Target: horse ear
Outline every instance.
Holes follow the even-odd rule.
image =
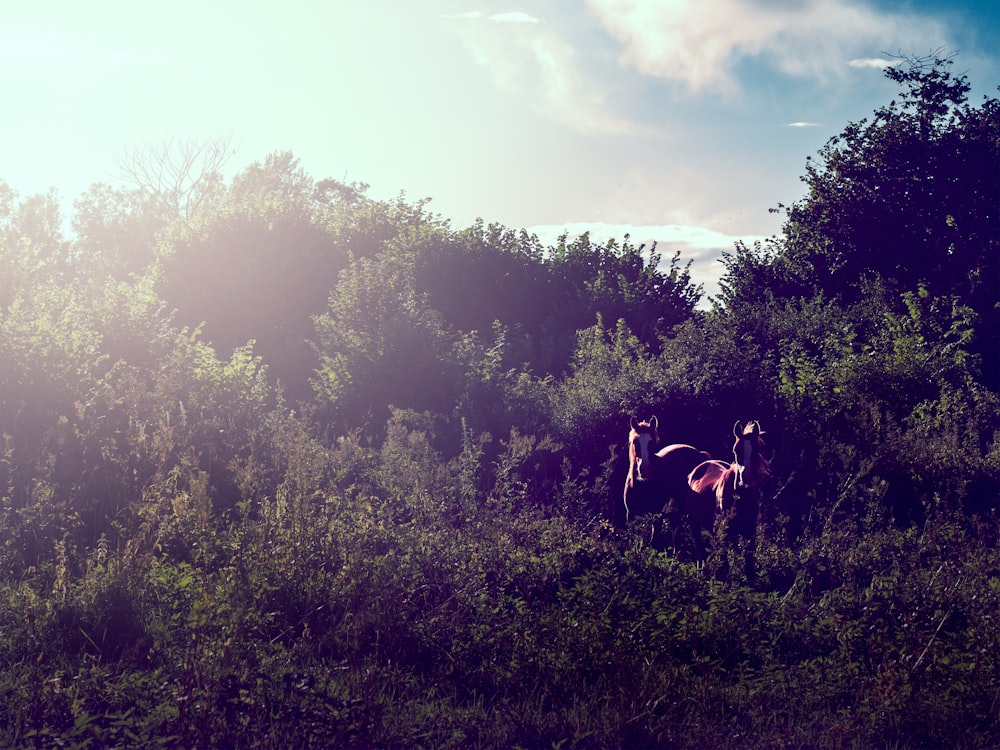
[[[656,416],[655,415],[650,417],[649,423],[652,429],[655,430],[658,428],[658,421]]]
[[[633,415],[631,418],[630,416],[630,428],[633,430],[638,431],[638,424],[636,419]]]
[[[733,429],[733,433],[734,437],[738,438],[742,436],[742,431],[741,424],[739,420],[737,420],[734,425]]]
[[[752,434],[755,436],[759,436],[762,432],[758,421],[754,421],[752,424]]]

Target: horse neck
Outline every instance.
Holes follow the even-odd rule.
[[[735,460],[732,465],[735,470],[734,483],[750,480],[746,486],[755,487],[770,474],[768,461],[763,457],[761,441],[757,440],[753,444],[751,459],[752,466],[744,465],[738,451],[733,452]]]
[[[760,452],[759,448],[754,452],[753,461],[754,466],[750,469],[752,479],[751,486],[756,487],[765,479],[769,476],[770,472],[769,464]],[[744,467],[743,469],[744,473],[750,467]]]

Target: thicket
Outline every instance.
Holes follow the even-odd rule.
[[[738,245],[724,259],[723,293],[704,310],[683,261],[622,242],[564,238],[551,248],[524,232],[480,223],[457,231],[421,201],[369,199],[364,185],[312,180],[290,154],[274,154],[226,184],[212,172],[190,182],[191,210],[152,189],[95,186],[76,203],[72,237],[64,238],[55,194],[22,198],[0,183],[0,743],[6,747],[976,747],[1000,745],[1000,525],[1000,325],[1000,103],[968,104],[968,81],[950,74],[948,59],[913,59],[889,72],[902,97],[836,136],[807,167],[805,196],[784,211],[784,232],[761,246]],[[716,578],[718,547],[704,570],[649,543],[651,518],[616,527],[628,418],[657,414],[665,442],[689,442],[726,460],[733,421],[758,419],[773,453],[774,476],[763,497],[755,581]]]

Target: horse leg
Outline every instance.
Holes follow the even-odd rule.
[[[759,503],[755,497],[751,495],[744,502],[734,531],[737,537],[743,540],[744,573],[748,584],[752,586],[756,579],[756,562],[757,526],[759,511]]]
[[[731,576],[730,565],[730,550],[727,544],[719,547],[719,565],[716,574],[716,579],[723,582],[728,582]]]
[[[629,519],[628,496],[629,485],[626,484],[623,494],[620,499],[614,496],[611,502],[611,510],[610,514],[612,523],[616,529],[622,529],[626,527]]]
[[[705,565],[708,554],[708,547],[705,540],[706,532],[712,532],[714,520],[714,511],[706,498],[691,490],[683,498],[680,508],[680,515],[686,522],[686,528],[690,533],[695,564],[698,570],[704,570]],[[678,531],[682,525],[678,522]]]
[[[681,512],[675,507],[668,506],[663,513],[662,523],[665,530],[664,536],[669,538],[669,548],[672,556],[679,558],[678,541],[679,528],[681,521]]]

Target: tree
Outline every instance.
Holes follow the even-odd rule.
[[[203,483],[204,516],[211,502],[222,511],[224,499],[233,502],[233,459],[250,455],[248,432],[258,429],[274,403],[261,363],[243,349],[221,361],[196,332],[177,329],[146,276],[135,283],[84,278],[62,283],[43,281],[18,291],[0,319],[0,480],[0,495],[8,512],[15,514],[24,532],[8,546],[28,566],[54,540],[65,538],[92,545],[100,535],[115,539],[125,519],[141,512],[140,501],[190,480]]]
[[[305,339],[312,333],[311,316],[322,312],[328,295],[347,260],[330,235],[313,200],[313,182],[290,152],[271,154],[262,162],[254,163],[236,177],[217,206],[203,212],[188,224],[176,226],[163,244],[158,289],[168,304],[177,309],[179,322],[192,327],[204,324],[204,334],[223,353],[255,340],[257,350],[271,366],[271,374],[283,382],[292,398],[308,397],[308,379],[316,365]]]
[[[412,258],[400,253],[385,252],[374,257],[357,259],[344,272],[330,298],[327,311],[315,318],[315,347],[320,360],[320,367],[314,381],[316,394],[346,426],[382,425],[390,406],[441,413],[449,413],[452,399],[447,376],[447,359],[453,343],[443,326],[440,314],[429,307],[425,296],[415,291]]]
[[[95,183],[75,201],[72,225],[75,235],[72,248],[73,264],[82,274],[95,278],[112,278],[124,280],[131,274],[144,272],[155,259],[156,240],[169,223],[160,210],[157,198],[142,189],[125,190],[103,183]]]
[[[441,313],[447,324],[458,330],[486,334],[497,322],[504,327],[504,363],[508,368],[537,363],[538,330],[548,314],[550,281],[542,260],[543,249],[536,237],[495,224],[486,226],[479,222],[459,232],[424,233],[411,247],[415,254],[415,282],[417,289],[426,294],[429,304]]]
[[[201,206],[218,195],[222,184],[222,170],[234,153],[229,136],[201,142],[190,140],[167,140],[157,144],[134,145],[124,149],[119,158],[119,169],[124,180],[146,196],[154,200],[159,212],[167,219],[190,220]]]
[[[985,381],[995,390],[1000,388],[1000,261],[1000,101],[986,96],[979,108],[968,104],[968,79],[950,74],[951,59],[938,53],[925,57],[904,59],[885,74],[902,88],[900,98],[876,110],[872,118],[850,124],[819,151],[819,158],[806,160],[806,195],[789,207],[779,206],[786,216],[780,237],[753,248],[739,246],[725,258],[722,305],[732,313],[739,335],[761,338],[769,320],[761,305],[777,311],[789,300],[819,296],[849,306],[863,302],[876,279],[902,311],[902,294],[925,288],[932,297],[954,297],[978,316],[973,350],[983,357]]]
[[[396,237],[434,221],[423,212],[423,203],[411,205],[401,198],[386,203],[362,196],[362,185],[348,188],[345,200],[337,200],[328,180],[319,189],[291,152],[275,152],[238,174],[219,202],[186,224],[178,225],[162,244],[162,267],[158,287],[165,300],[178,311],[179,321],[192,327],[204,324],[204,335],[224,352],[254,341],[256,351],[265,359],[270,374],[283,383],[290,401],[311,397],[309,382],[318,363],[307,341],[313,334],[312,317],[322,313],[341,272],[352,257],[371,257]]]
[[[691,317],[700,295],[700,289],[690,281],[689,264],[681,266],[679,252],[673,256],[666,270],[661,267],[661,257],[654,247],[644,256],[645,247],[632,245],[627,234],[620,245],[614,238],[601,245],[592,242],[588,232],[569,243],[564,235],[544,258],[550,280],[548,298],[549,312],[541,333],[548,346],[547,357],[543,361],[548,371],[558,373],[567,365],[575,344],[576,332],[592,325],[598,314],[607,322],[623,320],[642,344],[658,349],[660,338],[676,325]]]
[[[16,192],[0,179],[0,310],[6,308],[19,294],[28,293],[34,286],[51,281],[63,280],[71,276],[68,261],[68,244],[63,240],[58,199],[54,190],[19,200]]]
[[[822,148],[818,160],[809,160],[806,170],[807,195],[788,209],[784,231],[784,261],[807,269],[816,287],[848,301],[859,299],[861,277],[877,275],[894,283],[898,292],[915,290],[923,282],[934,295],[955,295],[985,317],[984,333],[998,328],[995,308],[1000,295],[1000,100],[987,97],[978,109],[966,101],[970,86],[965,76],[954,77],[948,69],[953,60],[938,53],[925,58],[904,58],[902,65],[888,68],[885,75],[902,87],[900,99],[876,110],[872,119],[851,124]]]

